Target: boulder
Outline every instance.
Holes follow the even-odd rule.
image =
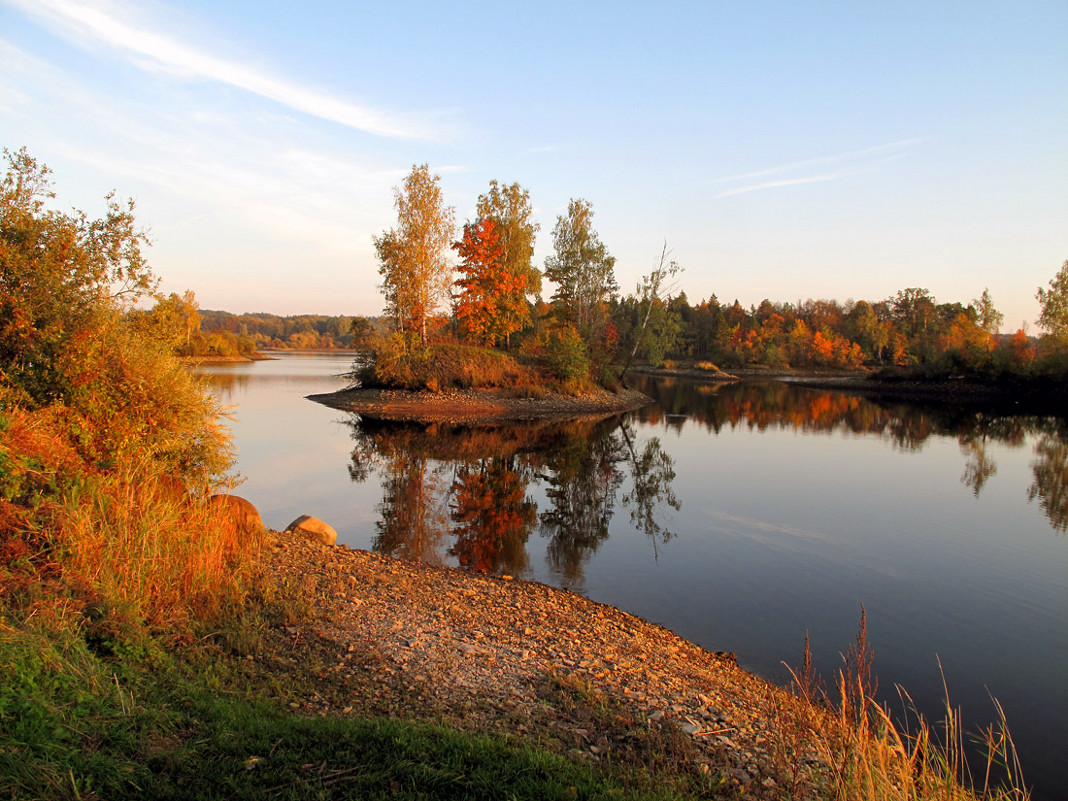
[[[238,496],[226,494],[217,494],[209,497],[207,501],[208,507],[218,507],[224,516],[230,518],[239,530],[262,531],[265,527],[258,511],[254,505],[248,500]]]
[[[312,539],[331,546],[335,545],[337,540],[337,531],[328,524],[310,515],[302,515],[287,526],[286,531],[300,533]]]

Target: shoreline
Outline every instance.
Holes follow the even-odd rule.
[[[269,533],[263,561],[267,574],[280,585],[298,581],[314,599],[315,615],[273,631],[274,642],[254,660],[268,672],[305,671],[311,663],[323,665],[310,682],[314,693],[289,705],[297,714],[340,716],[374,714],[437,720],[465,731],[499,734],[537,742],[582,761],[641,764],[663,748],[669,751],[678,771],[697,776],[721,775],[725,797],[779,797],[782,787],[799,782],[797,759],[804,784],[812,788],[825,777],[812,740],[790,740],[814,712],[793,694],[739,667],[733,654],[711,653],[661,626],[570,591],[532,581],[474,573],[460,568],[403,561],[344,546],[328,546],[289,534]]]
[[[257,352],[251,357],[239,355],[231,356],[182,356],[178,357],[181,362],[195,366],[202,365],[218,365],[244,363],[253,363],[259,361],[276,360],[276,357],[264,354],[265,353]]]
[[[499,389],[472,389],[437,392],[356,388],[322,394],[308,395],[308,399],[339,410],[357,413],[366,419],[399,422],[479,424],[606,417],[635,410],[654,401],[637,390],[623,389],[616,393],[601,389],[573,396],[545,392],[539,397],[520,397]]]
[[[722,373],[714,374],[690,368],[661,368],[642,367],[631,370],[635,374],[655,378],[680,378],[711,384],[774,381],[808,388],[860,394],[876,399],[922,403],[943,402],[959,406],[978,404],[1011,407],[1010,411],[1030,410],[1062,414],[1063,405],[1068,401],[1068,386],[1056,382],[1037,380],[1025,381],[983,382],[966,376],[929,379],[907,375],[880,377],[868,371],[844,370],[810,371],[771,370],[744,368],[730,374]]]

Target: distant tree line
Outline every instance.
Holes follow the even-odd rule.
[[[677,360],[732,369],[750,367],[784,369],[902,367],[932,374],[1068,374],[1068,261],[1047,288],[1038,288],[1043,337],[1032,337],[1023,328],[1007,336],[998,332],[1003,319],[987,289],[971,302],[940,302],[925,288],[909,287],[884,300],[807,300],[794,303],[765,300],[755,307],[721,302],[715,295],[694,304],[675,285],[681,267],[670,259],[666,243],[658,266],[628,295],[621,294],[614,275],[615,261],[593,227],[593,209],[586,200],[572,199],[552,230],[553,251],[540,270],[531,262],[538,225],[532,221],[529,193],[518,184],[500,185],[496,180],[476,202],[476,218],[464,225],[457,240],[454,209],[444,204],[439,177],[416,165],[395,193],[397,226],[374,238],[390,337],[356,336],[393,365],[413,358],[425,360],[427,346],[450,342],[503,347],[523,355],[541,357],[563,380],[609,382],[637,358],[658,366]],[[548,302],[541,298],[542,276],[556,286]],[[460,257],[456,265],[449,260],[450,249]]]
[[[288,349],[311,350],[352,348],[354,340],[374,326],[374,321],[357,317],[358,322],[353,326],[354,318],[346,316],[311,315],[280,316],[266,313],[234,314],[230,312],[200,309],[193,293],[188,291],[180,295],[175,293],[157,298],[156,305],[150,309],[129,312],[132,317],[142,319],[162,332],[177,355],[189,357],[248,357],[263,349]]]
[[[230,334],[239,340],[249,340],[254,348],[289,349],[320,349],[351,348],[353,344],[352,317],[341,315],[322,315],[310,314],[283,316],[264,313],[233,314],[225,311],[201,310],[201,330],[207,333]]]
[[[683,293],[662,305],[656,345],[645,349],[649,361],[662,364],[666,359],[708,360],[728,369],[755,366],[771,368],[848,368],[892,366],[924,366],[934,368],[991,368],[1019,370],[1033,363],[1038,354],[1037,341],[1021,331],[1012,336],[997,335],[1002,316],[993,307],[987,291],[969,304],[939,302],[925,289],[908,287],[887,300],[865,301],[806,300],[794,303],[765,301],[745,309],[738,301],[723,305],[716,296],[692,305]],[[632,298],[618,304],[622,314],[621,326],[632,325],[636,315]]]

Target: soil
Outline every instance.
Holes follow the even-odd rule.
[[[354,412],[365,418],[391,421],[486,423],[593,417],[603,417],[639,408],[651,402],[650,398],[638,391],[625,389],[615,392],[599,389],[577,395],[565,395],[546,391],[537,393],[539,397],[524,397],[503,389],[483,389],[453,390],[440,392],[369,389],[362,388],[308,396],[312,400],[337,409]]]
[[[530,581],[476,574],[465,570],[398,561],[372,553],[322,545],[293,534],[272,534],[263,560],[268,577],[279,587],[295,588],[314,609],[275,629],[266,651],[246,659],[272,672],[311,673],[313,691],[289,703],[300,714],[336,715],[387,714],[437,721],[473,732],[488,732],[535,743],[578,759],[645,771],[687,782],[713,798],[815,798],[814,780],[828,767],[813,752],[812,706],[738,667],[733,654],[709,653],[662,627],[570,592]]]

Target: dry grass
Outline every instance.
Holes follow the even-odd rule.
[[[520,387],[536,384],[538,379],[536,373],[506,353],[494,349],[444,343],[431,345],[424,349],[408,350],[393,339],[378,346],[375,357],[360,374],[362,385],[369,387],[385,387],[415,390],[425,389],[436,392],[452,388],[505,387]]]
[[[185,628],[190,621],[214,618],[223,607],[239,602],[245,594],[262,541],[262,533],[240,528],[226,517],[225,508],[207,505],[200,499],[176,492],[172,484],[147,471],[127,471],[90,494],[66,502],[55,537],[65,553],[64,569],[92,588],[94,597],[107,608],[108,616],[128,619],[155,628]]]
[[[945,718],[938,724],[929,723],[916,709],[909,695],[899,688],[908,713],[906,723],[895,722],[886,708],[874,700],[875,686],[872,674],[872,653],[867,644],[864,610],[855,643],[845,655],[845,667],[837,676],[836,699],[818,687],[811,674],[807,635],[804,668],[794,675],[801,707],[780,715],[781,757],[800,770],[806,764],[820,764],[828,774],[830,797],[844,801],[1027,801],[1031,797],[1024,784],[1019,762],[1001,705],[994,701],[998,719],[982,733],[978,743],[985,758],[978,775],[972,773],[964,746],[965,736],[959,712],[950,705],[946,689]]]
[[[849,694],[862,703],[867,717],[859,726],[853,722],[853,708],[841,702],[833,719],[833,735],[821,755],[831,767],[837,798],[879,801],[905,801],[935,799],[942,801],[971,801],[977,798],[992,801],[1023,801],[1030,797],[1024,785],[1014,746],[1000,705],[994,701],[1000,719],[984,732],[981,744],[985,757],[981,776],[973,776],[965,757],[964,736],[959,713],[947,704],[943,721],[935,727],[913,710],[914,720],[909,730],[899,727],[891,718],[886,709],[867,696],[861,683],[851,691],[841,679],[838,692],[843,699]]]
[[[261,538],[258,533],[238,530],[220,509],[207,507],[201,493],[193,494],[160,463],[146,454],[104,469],[79,452],[76,417],[62,407],[54,406],[31,412],[9,408],[0,415],[0,612],[14,621],[51,619],[59,626],[76,623],[82,612],[93,626],[185,630],[190,622],[212,618],[224,607],[240,603],[248,586]]]

